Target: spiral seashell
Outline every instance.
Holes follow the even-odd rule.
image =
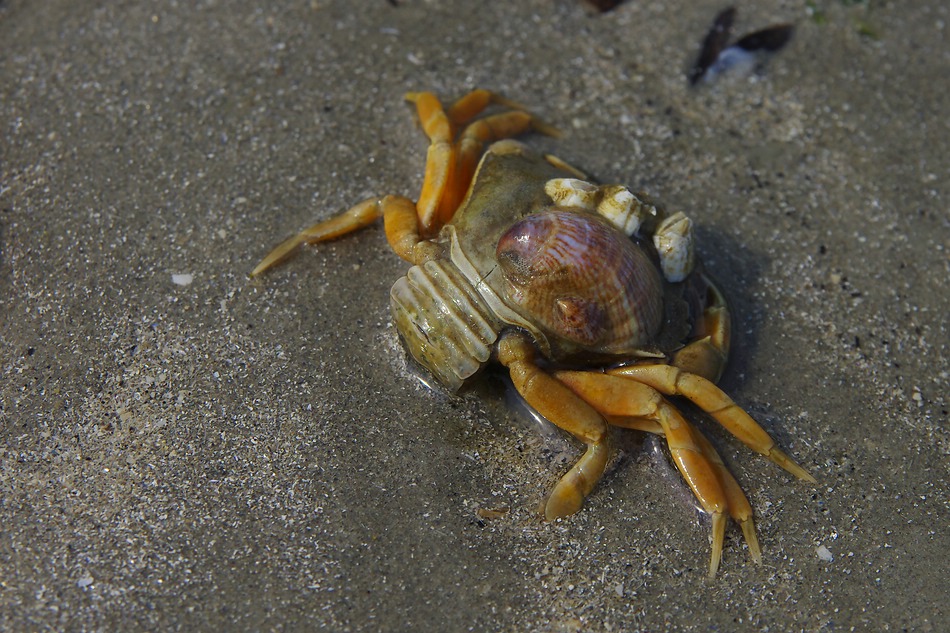
[[[661,326],[663,317],[663,284],[660,273],[646,252],[628,237],[599,215],[553,209],[528,216],[513,225],[499,240],[495,256],[509,286],[509,299],[534,322],[553,335],[574,345],[578,351],[612,354],[629,352],[649,343]]]

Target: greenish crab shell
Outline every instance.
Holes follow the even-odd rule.
[[[593,212],[556,206],[544,191],[545,183],[566,174],[516,142],[504,141],[494,144],[483,157],[466,200],[435,241],[441,253],[414,267],[391,288],[391,306],[395,324],[411,355],[449,389],[456,391],[490,361],[495,344],[504,328],[518,328],[532,336],[540,354],[552,362],[587,363],[641,357],[664,357],[666,350],[657,344],[669,312],[663,304],[669,292],[650,250]]]

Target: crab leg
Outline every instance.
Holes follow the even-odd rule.
[[[383,208],[379,199],[373,198],[361,202],[338,216],[315,224],[286,240],[273,249],[250,273],[251,278],[282,262],[292,255],[299,246],[305,243],[312,244],[337,238],[359,229],[375,221],[383,212]]]
[[[577,512],[603,474],[610,452],[607,423],[593,407],[535,364],[533,346],[519,334],[508,334],[500,342],[498,348],[498,360],[509,369],[512,380],[516,388],[529,404],[548,420],[586,443],[587,449],[583,456],[557,484],[546,502],[545,517],[550,520]]]
[[[633,382],[624,378],[590,371],[557,371],[553,376],[605,416],[612,424],[662,434],[666,437],[674,462],[703,508],[712,517],[713,539],[709,575],[714,576],[720,563],[724,536],[726,511],[740,525],[752,556],[756,562],[761,562],[761,553],[752,518],[752,509],[743,491],[712,446],[658,391],[647,385]]]
[[[439,245],[421,236],[421,230],[415,204],[407,198],[396,196],[388,196],[381,201],[384,214],[384,224],[387,241],[394,252],[405,260],[416,265],[420,265],[429,260],[438,257],[442,252]]]
[[[453,127],[440,102],[434,94],[428,92],[406,93],[405,98],[416,105],[417,113],[423,129],[430,140],[427,156],[423,186],[416,205],[422,234],[427,237],[434,235],[450,218],[455,209],[443,204],[444,195],[452,179],[456,161],[456,150],[453,144],[454,132]]]
[[[493,104],[498,105],[514,110],[527,111],[526,107],[515,101],[508,99],[501,95],[485,89],[475,89],[455,101],[447,110],[447,114],[451,122],[457,126],[466,124],[480,114],[484,109]]]
[[[420,235],[415,203],[405,197],[390,195],[381,199],[373,198],[360,203],[342,214],[311,226],[281,243],[266,256],[249,274],[253,277],[286,260],[301,245],[305,243],[312,244],[330,240],[346,235],[369,224],[383,215],[387,240],[395,253],[410,263],[418,264],[430,257],[429,242],[423,239]]]
[[[762,427],[713,383],[703,377],[669,365],[653,364],[643,364],[610,369],[609,374],[628,378],[650,386],[663,394],[684,396],[714,418],[733,435],[753,450],[769,459],[798,478],[813,483],[817,482],[812,476],[776,446],[774,441]]]
[[[755,527],[751,505],[741,487],[728,469],[715,449],[699,429],[693,427],[694,440],[698,443],[705,457],[712,463],[718,474],[728,501],[730,515],[739,524],[753,560],[759,565],[762,561],[761,549],[759,544]]]
[[[483,89],[476,89],[460,98],[448,108],[447,115],[453,126],[457,127],[467,124],[491,104],[499,105],[516,112],[529,113],[528,108],[520,103],[493,92]],[[531,128],[543,134],[556,137],[560,136],[560,132],[553,126],[545,122],[531,113]]]
[[[731,322],[729,310],[721,291],[706,275],[702,274],[702,280],[706,286],[706,307],[701,318],[697,320],[693,340],[674,354],[671,364],[685,371],[701,376],[714,383],[718,382],[725,367],[729,352],[731,335]]]
[[[529,131],[534,130],[550,136],[558,136],[559,132],[533,115],[523,110],[514,110],[485,117],[469,124],[460,134],[457,146],[456,185],[453,191],[449,192],[456,205],[460,204],[470,185],[485,144],[501,139],[514,137]]]
[[[405,99],[416,104],[418,116],[431,142],[428,154],[423,188],[417,205],[424,235],[433,235],[449,221],[460,205],[470,185],[485,143],[518,135],[532,129],[554,136],[559,135],[557,130],[524,110],[522,105],[486,90],[478,89],[460,98],[446,112],[436,97],[430,93],[408,93]],[[476,117],[491,103],[509,107],[512,111],[484,118],[468,125],[454,143],[455,127],[466,123]]]

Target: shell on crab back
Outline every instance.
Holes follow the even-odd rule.
[[[474,282],[502,322],[529,331],[543,355],[552,360],[611,357],[620,355],[656,357],[654,338],[665,325],[668,293],[648,246],[630,238],[601,216],[588,210],[557,208],[544,187],[549,181],[571,175],[515,141],[508,140],[493,144],[482,159],[468,196],[445,232],[453,244],[452,259]],[[513,256],[531,260],[533,268],[520,274]]]
[[[562,342],[562,347],[573,346],[584,352],[615,355],[631,354],[651,342],[663,320],[663,283],[658,269],[640,246],[599,215],[552,208],[528,216],[517,222],[500,238],[496,250],[496,258],[509,287],[508,299],[541,327]]]

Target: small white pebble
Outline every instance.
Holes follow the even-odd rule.
[[[86,571],[81,578],[77,582],[78,587],[83,589],[90,586],[94,583],[94,578]]]
[[[172,274],[172,282],[177,285],[182,286],[186,286],[190,285],[193,281],[193,274]]]
[[[822,561],[829,562],[833,562],[833,555],[829,549],[826,546],[822,545],[817,548],[816,552],[818,556]]]

